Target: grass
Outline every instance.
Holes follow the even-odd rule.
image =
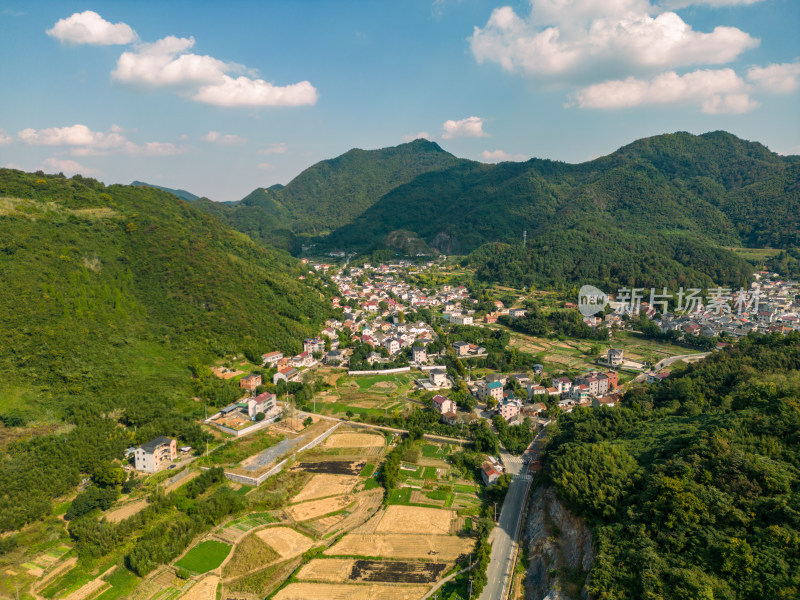
[[[245,459],[266,449],[273,446],[283,439],[283,436],[275,436],[263,430],[252,435],[242,438],[227,442],[213,452],[199,460],[199,464],[208,465],[222,465],[220,464],[233,465],[239,463]]]
[[[422,447],[422,456],[429,458],[438,458],[441,456],[440,447],[436,445],[432,444],[424,444]]]
[[[392,505],[393,504],[405,505],[410,504],[412,489],[410,488],[398,488],[390,491],[388,499],[388,504]]]
[[[474,493],[475,491],[475,487],[461,484],[454,484],[454,491],[464,493]]]
[[[219,567],[231,551],[231,546],[227,544],[213,540],[207,540],[202,542],[190,550],[182,559],[175,563],[176,566],[184,568],[194,573],[201,574]]]
[[[439,490],[433,490],[435,491],[425,492],[425,496],[433,500],[444,500],[446,501],[449,496],[452,496],[448,492]]]
[[[297,563],[296,559],[276,564],[261,570],[242,577],[226,584],[227,590],[231,592],[249,593],[263,597],[270,593],[276,587],[285,581],[292,572],[292,565]]]
[[[364,490],[368,490],[375,489],[381,487],[381,484],[375,478],[371,477],[366,480],[364,487]]]
[[[253,513],[244,517],[231,522],[227,527],[235,528],[241,531],[248,531],[253,528],[275,522],[277,521],[273,516],[268,513]]]
[[[424,467],[423,479],[437,479],[437,471],[436,467]]]
[[[362,477],[370,477],[373,473],[375,469],[375,465],[372,463],[367,463],[363,468],[360,473],[359,475]]]
[[[254,534],[247,536],[238,543],[231,558],[225,565],[223,569],[223,576],[227,578],[245,574],[278,558],[279,554],[265,543],[261,538]]]
[[[119,567],[106,580],[112,587],[95,598],[95,600],[116,600],[128,597],[141,580],[135,575],[126,569]]]

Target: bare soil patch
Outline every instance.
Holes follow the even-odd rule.
[[[146,507],[148,503],[146,499],[141,499],[122,506],[107,513],[105,516],[108,522],[119,522],[139,512]]]
[[[312,539],[294,530],[287,527],[269,527],[256,532],[256,535],[264,541],[269,546],[279,554],[281,558],[288,558],[301,554],[310,548],[312,544]]]
[[[355,560],[350,575],[348,579],[352,581],[393,583],[412,583],[427,584],[434,583],[449,566],[444,563],[433,563],[363,560]]]
[[[453,512],[449,510],[407,506],[394,505],[387,508],[376,528],[376,533],[413,533],[446,534],[450,533]]]
[[[312,473],[320,473],[336,475],[358,475],[366,464],[366,460],[356,461],[335,461],[331,460],[322,462],[303,462],[294,467],[293,470],[300,470]]]
[[[331,448],[348,447],[383,447],[385,444],[385,438],[380,435],[357,433],[342,433],[335,434],[326,439],[322,446]]]
[[[427,592],[428,586],[359,585],[341,584],[293,583],[279,591],[273,599],[278,600],[416,600],[420,598]]]
[[[353,475],[338,475],[319,473],[314,475],[311,480],[292,500],[294,503],[306,500],[316,499],[330,496],[337,496],[350,493],[358,482],[359,478]]]
[[[325,555],[366,556],[403,559],[435,559],[445,562],[453,562],[461,555],[469,552],[475,540],[468,538],[445,535],[424,535],[402,534],[380,535],[355,533],[351,533],[346,535],[336,544],[324,552]]]
[[[306,581],[337,582],[343,582],[348,580],[353,569],[353,566],[356,561],[352,559],[314,559],[301,568],[297,575],[297,579]]]

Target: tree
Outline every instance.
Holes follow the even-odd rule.
[[[303,422],[304,427],[307,427],[313,424],[313,418],[310,416],[308,416]]]
[[[125,482],[126,474],[122,468],[109,461],[106,461],[99,464],[95,469],[92,475],[93,482],[100,487],[105,488],[120,486]]]

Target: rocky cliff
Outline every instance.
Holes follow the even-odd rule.
[[[531,507],[526,525],[524,542],[527,548],[529,561],[525,583],[525,600],[588,600],[588,594],[584,587],[593,561],[592,538],[591,532],[582,520],[565,509],[550,488],[540,487],[533,492]]]

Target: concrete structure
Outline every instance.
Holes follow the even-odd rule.
[[[454,349],[457,356],[465,356],[469,354],[470,348],[470,344],[466,342],[459,341],[452,344],[453,349]]]
[[[447,385],[447,380],[446,371],[439,369],[434,370],[430,371],[430,380],[433,386],[439,387]]]
[[[136,449],[134,453],[136,471],[137,470],[149,473],[154,473],[167,467],[177,456],[177,451],[176,440],[162,436],[160,436]]]
[[[392,356],[401,350],[401,344],[399,340],[393,338],[389,338],[385,340],[384,345],[387,349]]]
[[[248,400],[248,415],[250,419],[255,419],[257,414],[262,413],[266,414],[276,408],[276,395],[272,393],[266,392]]]
[[[413,346],[413,363],[419,364],[427,362],[427,356],[426,349],[422,346]]]
[[[262,384],[262,376],[259,374],[252,374],[244,377],[240,379],[239,384],[240,388],[253,392],[257,389],[256,388]]]
[[[291,367],[287,367],[280,370],[273,375],[273,384],[276,386],[279,381],[283,381],[287,383],[297,377],[299,371],[296,369]]]
[[[615,367],[621,365],[623,362],[623,350],[611,348],[609,348],[607,354],[607,363],[611,366]]]
[[[487,461],[482,464],[481,469],[481,475],[486,486],[490,486],[497,482],[497,481],[501,476],[501,472],[494,467],[491,462]]]
[[[483,381],[478,383],[477,390],[478,398],[485,402],[491,397],[499,403],[503,398],[503,385],[498,381],[487,382]]]
[[[272,367],[277,365],[278,361],[283,358],[283,353],[275,351],[270,353],[264,354],[262,356],[262,365]]]
[[[515,400],[507,400],[502,402],[498,406],[498,413],[507,421],[511,420],[512,418],[518,416],[520,412],[521,406],[519,402]]]
[[[456,325],[473,325],[473,316],[469,315],[459,314],[452,314],[450,320],[450,322]]]
[[[439,413],[443,415],[447,413],[456,413],[457,409],[456,403],[452,400],[444,396],[435,395],[432,400],[433,406]]]

